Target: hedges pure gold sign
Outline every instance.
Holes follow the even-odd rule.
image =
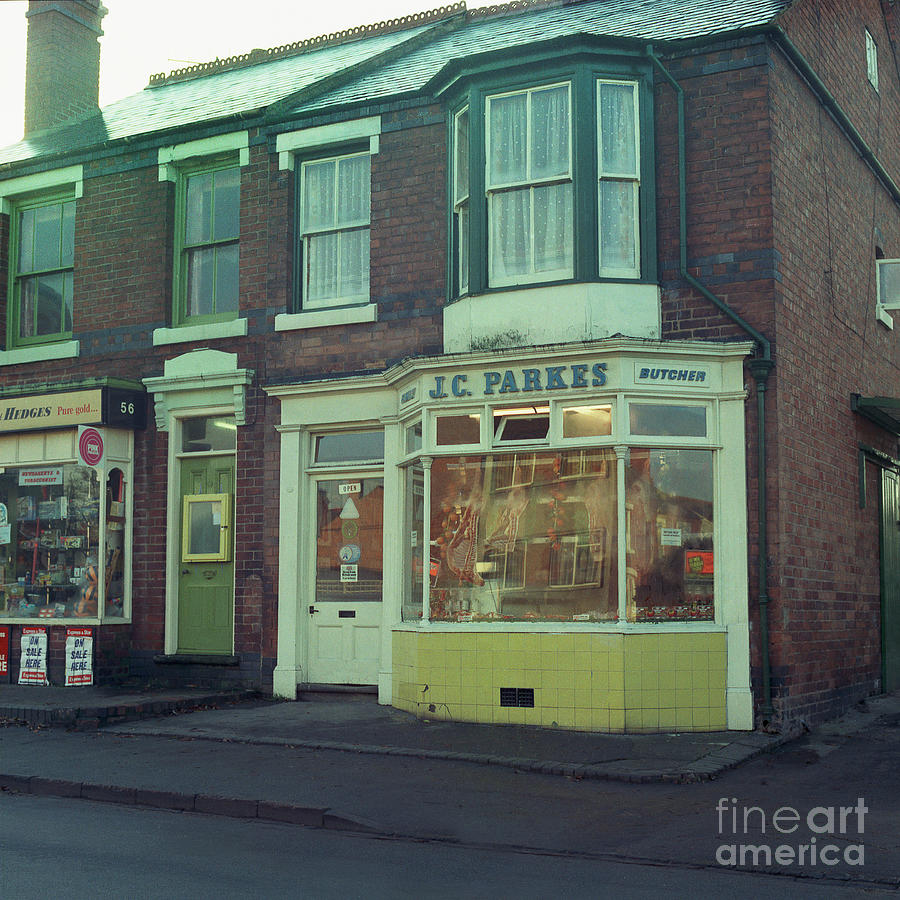
[[[101,387],[46,394],[0,398],[0,433],[72,427],[83,425],[108,425],[127,428],[144,428],[146,416],[146,396],[143,392],[109,387]]]

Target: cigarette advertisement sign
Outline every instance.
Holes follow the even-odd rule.
[[[142,391],[107,386],[47,394],[0,398],[0,433],[73,427],[81,425],[107,425],[113,427],[140,429],[146,426],[146,394]]]
[[[65,653],[66,665],[65,686],[93,684],[92,656],[93,633],[90,628],[71,628],[67,628],[66,649]]]
[[[9,675],[9,640],[10,632],[8,626],[0,626],[0,681],[8,681]]]
[[[48,685],[47,670],[47,632],[46,628],[30,627],[23,627],[21,637],[21,657],[18,684],[31,684]]]

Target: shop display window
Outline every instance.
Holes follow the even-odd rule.
[[[589,450],[589,462],[573,465],[564,452],[528,452],[481,457],[467,456],[435,459],[431,468],[430,533],[431,537],[430,614],[431,621],[610,621],[618,618],[616,551],[617,524],[615,458],[612,449]]]
[[[0,475],[0,616],[8,618],[122,618],[125,613],[124,543],[126,526],[125,477],[121,469],[113,468],[102,485],[96,470],[72,464],[48,465],[37,467],[7,467]]]
[[[434,458],[429,469],[407,468],[405,531],[411,536],[403,604],[403,621],[422,620],[424,591],[430,621],[467,622],[500,621],[674,622],[714,619],[714,575],[713,450],[690,448],[628,449],[618,457],[612,448],[597,447],[548,451],[527,450],[482,456],[462,455]],[[618,539],[620,515],[626,523],[621,548]],[[624,475],[624,494],[617,489],[620,466]],[[430,508],[426,508],[426,483],[430,483]],[[425,515],[429,516],[426,553]]]
[[[627,616],[630,621],[710,620],[714,618],[713,474],[712,451],[696,449],[657,450],[631,449],[626,471]]]

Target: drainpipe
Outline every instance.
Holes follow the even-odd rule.
[[[749,368],[756,384],[758,425],[757,440],[758,551],[758,601],[760,624],[761,667],[763,700],[761,710],[762,716],[771,716],[774,710],[772,705],[768,610],[769,601],[767,561],[768,557],[766,461],[767,433],[766,429],[765,396],[768,378],[774,366],[770,341],[720,298],[714,294],[688,271],[686,203],[685,104],[683,89],[654,53],[652,45],[647,45],[646,55],[675,92],[677,104],[678,174],[679,182],[679,219],[680,275],[693,287],[752,338],[757,344],[759,356],[749,361]]]

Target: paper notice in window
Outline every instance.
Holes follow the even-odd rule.
[[[673,546],[678,547],[682,546],[682,529],[678,528],[662,528],[660,532],[660,542],[662,546]]]
[[[358,581],[358,566],[354,564],[346,564],[340,566],[340,579],[342,583],[354,582],[354,583]]]

